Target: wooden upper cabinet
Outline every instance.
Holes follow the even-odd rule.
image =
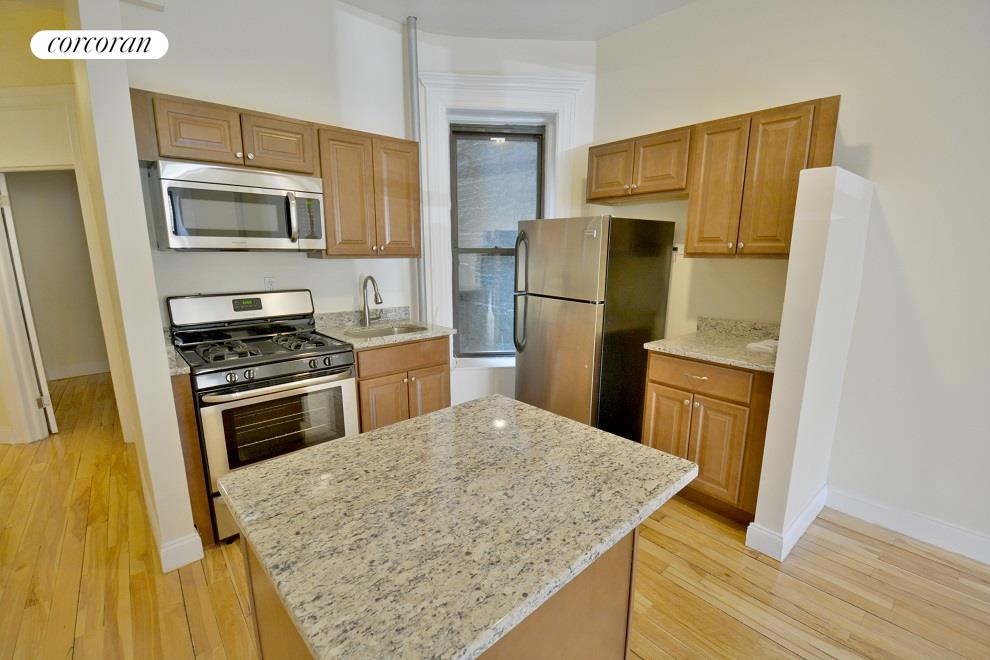
[[[699,465],[699,476],[691,483],[691,487],[700,492],[732,505],[739,504],[745,454],[749,413],[748,408],[695,394],[691,419],[690,441],[687,458]]]
[[[687,185],[691,126],[641,137],[635,140],[634,168],[631,189],[631,194],[641,194],[667,192],[684,190]]]
[[[344,256],[374,256],[378,252],[372,248],[377,246],[372,138],[366,135],[338,130],[320,129],[319,134],[321,165],[324,190],[326,254]]]
[[[359,392],[361,425],[362,432],[366,432],[401,421],[409,418],[408,376],[405,372],[391,375],[358,381]]]
[[[800,171],[808,166],[810,153],[815,102],[762,111],[752,116],[751,123],[745,182],[739,227],[737,253],[751,255],[786,255],[789,250]]]
[[[240,113],[235,110],[207,103],[181,100],[165,97],[155,97],[153,103],[160,156],[240,165],[243,164],[243,154],[240,119]]]
[[[374,182],[378,256],[418,256],[420,252],[420,197],[419,148],[417,143],[398,139],[374,137],[372,141],[374,157]]]
[[[450,374],[448,365],[439,365],[431,367],[408,372],[408,392],[410,416],[414,417],[436,411],[450,406]]]
[[[647,383],[641,444],[687,459],[688,453],[691,413],[692,394],[653,383]]]
[[[318,156],[316,132],[314,125],[304,122],[242,112],[240,116],[243,142],[244,163],[249,166],[267,169],[285,170],[311,174],[317,172]]]
[[[689,190],[688,219],[685,252],[690,255],[730,255],[735,254],[743,192],[750,127],[749,116],[705,123],[696,126],[691,155],[691,180]]]
[[[626,141],[596,146],[589,149],[589,157],[587,181],[587,200],[619,197],[628,194],[633,180],[633,172],[636,144],[635,139]]]

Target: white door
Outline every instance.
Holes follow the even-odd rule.
[[[20,305],[21,315],[30,348],[37,390],[36,404],[44,410],[45,416],[50,434],[58,432],[54,409],[49,392],[46,375],[40,351],[19,253],[6,179],[0,172],[0,219],[6,240],[7,255],[0,255],[3,258],[9,258],[11,264]]]

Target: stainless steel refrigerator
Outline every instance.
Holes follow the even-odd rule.
[[[513,338],[516,350],[516,399],[633,440],[640,440],[647,357],[643,343],[664,337],[674,226],[671,222],[596,216],[592,217],[520,221],[516,244],[516,258]]]

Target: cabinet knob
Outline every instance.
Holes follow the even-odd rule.
[[[630,190],[634,190],[638,188],[638,184],[631,184],[630,188],[632,189]]]
[[[404,378],[403,381],[403,383],[408,383],[409,381],[409,379],[408,378]]]
[[[628,191],[630,189],[630,185],[628,184],[624,184],[623,189]]]
[[[235,157],[239,158],[243,158],[243,152],[239,151],[235,153]]]
[[[744,249],[744,244],[743,242],[739,242],[737,248],[740,251]]]
[[[378,246],[377,245],[373,245],[371,248],[373,252],[377,252],[378,248]]]
[[[379,252],[382,253],[385,251],[385,246],[384,244],[379,246]]]
[[[728,242],[727,244],[727,248],[731,250],[734,246],[734,243],[732,242]]]
[[[684,405],[690,405],[690,400],[688,399],[686,399],[683,401]]]
[[[695,402],[694,405],[695,408],[700,408],[701,405],[700,402]]]
[[[416,380],[416,378],[415,377],[411,377],[411,382],[415,382]]]
[[[253,160],[255,156],[254,155],[254,154],[250,152],[246,155],[249,160]]]

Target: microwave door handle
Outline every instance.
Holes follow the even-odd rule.
[[[293,243],[298,242],[299,236],[296,199],[296,194],[290,190],[286,195],[288,200],[289,212],[290,228],[291,232],[290,239]]]
[[[215,404],[241,400],[257,397],[269,394],[318,385],[352,378],[351,369],[347,369],[341,372],[325,376],[249,390],[225,394],[207,394],[202,397],[202,402],[208,404]]]
[[[168,185],[163,186],[164,194],[164,211],[168,225],[173,236],[177,236],[177,228],[174,216],[172,194]]]

